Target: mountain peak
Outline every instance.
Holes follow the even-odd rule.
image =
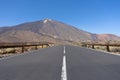
[[[49,21],[53,21],[51,19],[47,18],[43,20],[43,23],[45,23]]]
[[[118,40],[116,41],[120,40],[120,37],[116,36],[108,35],[99,35],[90,33],[76,28],[74,28],[74,26],[69,25],[62,22],[57,21],[53,19],[49,19],[47,18],[39,21],[26,23],[14,26],[11,27],[6,29],[4,28],[0,28],[0,42],[35,42],[37,40],[42,42],[43,41],[47,42],[60,43],[64,42],[71,43],[71,41],[77,42],[94,40],[99,41],[114,40]]]

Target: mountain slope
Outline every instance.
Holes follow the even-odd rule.
[[[117,40],[120,40],[120,37],[113,34],[98,34],[97,37],[98,40],[100,41],[104,41],[115,40],[113,41]]]
[[[40,42],[42,41],[57,42],[55,43],[65,41],[67,42],[72,41],[76,42],[92,40],[97,40],[106,39],[106,37],[100,37],[103,35],[98,35],[87,32],[76,28],[70,25],[57,21],[49,19],[46,19],[42,20],[34,22],[30,22],[14,26],[6,29],[2,29],[2,32],[0,34],[0,41],[3,42],[31,42],[35,41],[34,42],[38,41]],[[115,36],[111,36],[113,37],[108,39],[115,39],[120,40],[120,37]],[[107,35],[110,36],[112,35]]]

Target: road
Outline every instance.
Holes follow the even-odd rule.
[[[43,49],[35,51],[28,52],[25,54],[15,56],[2,59],[0,59],[0,80],[120,80],[120,56],[118,56],[102,52],[92,50],[80,47],[65,45],[67,46],[62,46],[62,45],[60,46],[56,46]]]

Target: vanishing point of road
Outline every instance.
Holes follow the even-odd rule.
[[[27,54],[22,54],[14,56],[1,59],[0,60],[0,80],[120,80],[120,56],[110,54],[103,52],[95,51],[90,49],[79,47],[67,45],[62,45],[60,46],[56,46],[38,50],[29,52],[25,53]]]

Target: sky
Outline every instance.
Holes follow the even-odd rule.
[[[0,0],[0,25],[1,27],[6,26],[11,26],[27,22],[42,20],[46,18],[48,18],[60,21],[74,26],[80,29],[93,33],[101,34],[104,33],[116,34],[116,35],[120,36],[120,0]]]

